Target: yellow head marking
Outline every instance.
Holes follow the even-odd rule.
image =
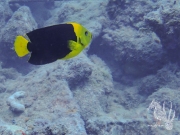
[[[86,48],[90,43],[92,39],[92,33],[86,29],[86,28],[81,25],[77,23],[69,23],[73,25],[75,34],[76,34],[77,38],[77,43],[81,44],[83,47],[84,48]]]

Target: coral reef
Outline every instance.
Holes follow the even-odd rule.
[[[174,5],[172,9],[172,5],[163,5],[163,6],[156,10],[149,13],[144,17],[146,22],[158,36],[161,40],[162,45],[166,48],[168,49],[172,49],[179,48],[179,40],[178,36],[180,32],[180,27],[179,18],[180,18],[179,14],[179,10],[178,6]],[[174,40],[175,39],[177,40]]]
[[[5,135],[12,134],[43,135],[118,135],[125,134],[130,135],[134,134],[143,135],[167,134],[166,129],[160,127],[161,124],[153,114],[152,110],[146,110],[153,101],[157,101],[159,105],[165,104],[165,108],[166,112],[170,109],[176,112],[173,119],[166,117],[173,125],[173,129],[169,133],[175,135],[180,133],[179,118],[180,120],[179,99],[180,76],[179,63],[179,32],[180,28],[179,21],[179,2],[167,0],[136,0],[132,1],[128,0],[99,0],[95,2],[80,0],[75,1],[64,1],[54,2],[54,5],[48,6],[43,3],[24,3],[14,4],[14,8],[11,10],[6,2],[0,2],[0,29],[0,50],[1,54],[0,61],[0,108],[1,106],[0,114],[2,121],[0,121],[0,134]],[[54,24],[77,21],[82,24],[93,32],[93,41],[89,47],[79,55],[72,59],[63,61],[59,60],[53,63],[41,66],[31,66],[26,62],[27,58],[18,59],[15,53],[12,49],[15,36],[19,34],[23,34],[37,28]],[[27,94],[23,100],[23,104],[17,104],[17,98],[25,93]],[[20,110],[13,106],[20,105]],[[14,110],[22,112],[16,114]],[[157,125],[156,129],[152,125]]]
[[[113,87],[112,82],[112,78],[110,74],[110,70],[106,66],[104,62],[96,56],[91,56],[91,59],[88,59],[84,54],[80,54],[80,55],[73,59],[68,61],[58,61],[53,64],[45,65],[31,72],[27,75],[16,80],[12,80],[11,85],[6,85],[6,93],[9,94],[14,89],[27,92],[27,96],[23,99],[26,108],[25,113],[22,113],[19,118],[16,118],[16,124],[25,123],[21,126],[28,129],[26,130],[31,134],[35,133],[38,134],[45,134],[50,133],[55,135],[57,133],[65,133],[71,135],[85,135],[86,133],[84,120],[104,113],[103,109],[106,109],[103,104],[107,102],[105,96],[109,93],[111,93]],[[4,115],[6,121],[11,121],[13,118],[12,118],[8,114]],[[100,67],[97,67],[97,62]]]
[[[5,135],[22,135],[26,134],[26,131],[21,127],[14,125],[10,125],[1,120],[0,121],[0,134]]]
[[[21,61],[20,60],[19,64],[16,64],[19,59],[18,57],[14,55],[15,53],[13,49],[14,48],[13,44],[16,36],[19,35],[23,35],[28,32],[38,27],[33,17],[32,16],[30,9],[26,6],[21,6],[17,11],[16,10],[12,16],[3,27],[0,32],[0,51],[1,55],[0,60],[2,61],[2,65],[5,67],[12,67],[12,66],[18,69],[22,71],[28,69],[28,67],[27,66],[23,68],[22,67],[20,64]],[[25,65],[27,64],[26,62],[22,62],[21,64]]]
[[[12,15],[13,12],[11,10],[8,5],[8,2],[6,1],[0,1],[0,26],[1,30],[6,24],[6,21],[8,21]]]
[[[118,68],[121,68],[123,73],[128,75],[139,76],[143,76],[152,73],[161,67],[162,67],[162,65],[158,63],[163,63],[164,56],[163,53],[162,46],[158,37],[153,33],[144,34],[143,32],[137,31],[134,29],[130,27],[123,27],[120,29],[111,30],[109,29],[104,29],[104,34],[102,37],[103,44],[102,48],[108,46],[108,48],[112,49],[109,53],[108,55],[118,63],[118,65],[122,65],[122,66]]]
[[[180,87],[179,82],[180,77],[180,73],[179,66],[176,64],[167,64],[161,69],[156,72],[158,73],[154,75],[150,75],[140,80],[141,81],[136,83],[139,84],[139,93],[145,96],[148,96],[157,91],[159,88],[164,87],[168,87],[173,89],[178,88]]]
[[[12,16],[6,24],[5,26],[1,31],[1,42],[10,43],[12,45],[14,41],[14,39],[16,36],[17,35],[24,35],[24,34],[37,28],[37,25],[31,14],[31,12],[29,8],[25,6],[23,6],[19,8]],[[12,48],[12,46],[8,46],[11,48]]]
[[[88,1],[82,1],[80,0],[80,2],[75,1],[67,2],[56,2],[55,5],[54,9],[51,12],[51,17],[46,21],[45,26],[50,25],[56,24],[64,22],[78,22],[82,24],[88,28],[92,33],[93,31],[93,37],[97,37],[100,33],[102,29],[102,25],[105,18],[103,15],[105,11],[105,7],[108,1],[109,0],[106,0],[102,1],[102,0],[94,2]],[[91,11],[93,11],[93,14],[91,14]],[[98,9],[101,8],[101,10]],[[59,8],[60,7],[62,8]],[[80,7],[82,8],[79,8]],[[90,20],[92,21],[89,21]]]
[[[139,0],[133,3],[129,1],[110,1],[107,5],[106,10],[107,14],[105,15],[107,19],[104,22],[104,26],[101,33],[99,37],[95,39],[91,46],[90,54],[93,53],[97,54],[100,57],[108,64],[114,73],[113,76],[114,79],[121,82],[125,82],[128,81],[123,79],[129,77],[135,78],[133,77],[140,77],[145,76],[149,74],[154,73],[159,69],[163,67],[167,60],[167,58],[163,49],[160,38],[153,32],[148,29],[146,24],[143,18],[146,14],[151,11],[152,7],[150,7],[148,2],[144,1],[139,1]],[[116,5],[121,5],[119,6]]]

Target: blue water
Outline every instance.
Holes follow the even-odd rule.
[[[0,3],[0,96],[0,134],[5,135],[112,135],[176,135],[180,134],[179,126],[180,86],[180,26],[180,2],[177,0],[136,0],[132,1],[128,0],[70,0],[66,1],[60,0],[46,2],[38,0],[1,0]],[[72,59],[64,60],[60,60],[44,65],[33,65],[28,63],[31,53],[26,56],[21,58],[16,55],[14,48],[14,43],[16,36],[25,34],[37,29],[55,25],[67,23],[68,22],[76,22],[81,24],[93,34],[93,38],[91,44],[78,55]],[[67,31],[62,31],[65,37],[68,37]],[[46,33],[41,33],[38,37],[42,37]],[[52,34],[47,38],[53,38]],[[82,35],[78,39],[83,40]],[[60,41],[59,45],[63,45]]]

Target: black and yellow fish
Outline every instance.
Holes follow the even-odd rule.
[[[30,63],[36,65],[40,65],[50,63],[55,61],[59,59],[68,59],[76,56],[84,49],[89,45],[92,39],[92,33],[90,32],[84,27],[80,24],[76,23],[67,23],[63,24],[55,25],[38,29],[37,29],[25,34],[24,36],[17,36],[14,43],[14,47],[15,51],[19,57],[22,57],[26,55],[31,52],[31,55],[28,61]]]

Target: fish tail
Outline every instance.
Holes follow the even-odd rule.
[[[15,51],[19,57],[22,57],[28,54],[29,52],[27,48],[28,42],[28,40],[22,36],[17,36],[14,43],[14,47]]]

